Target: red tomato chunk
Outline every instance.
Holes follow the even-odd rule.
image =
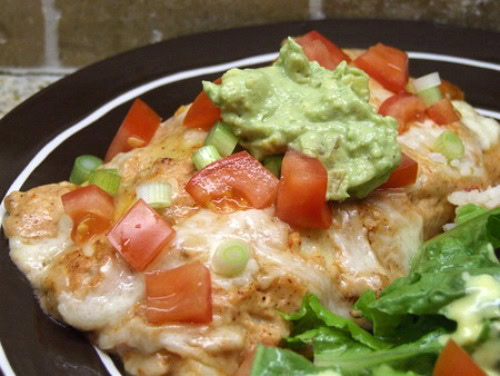
[[[354,65],[363,70],[374,79],[387,89],[397,93],[403,90],[408,81],[408,56],[404,51],[378,43],[377,45],[371,47],[364,53],[354,60]]]
[[[433,372],[433,376],[486,376],[486,373],[482,371],[468,354],[458,345],[453,340],[449,340],[440,355],[437,361]]]
[[[152,138],[160,124],[161,120],[160,116],[145,103],[141,99],[136,99],[132,105],[110,145],[105,157],[105,162],[110,161],[117,153],[129,151],[136,147],[141,147],[147,145]]]
[[[221,120],[221,110],[212,102],[203,90],[195,99],[189,109],[183,121],[183,125],[192,128],[197,128],[205,130],[210,130],[215,123]],[[222,83],[220,78],[214,81],[214,83],[218,84]]]
[[[297,151],[290,149],[286,153],[283,159],[277,201],[276,215],[282,220],[290,225],[305,228],[321,228],[326,229],[330,227],[332,221],[331,212],[326,200],[326,194],[328,178],[326,170],[318,159],[309,157]]]
[[[400,164],[391,174],[388,180],[384,184],[379,187],[379,189],[386,189],[401,188],[415,183],[417,179],[418,173],[418,166],[417,162],[403,153],[402,154],[402,159]]]
[[[107,235],[108,240],[130,265],[134,269],[138,271],[144,270],[175,235],[175,232],[169,224],[156,212],[141,199],[140,199],[113,228]]]
[[[323,67],[331,70],[335,69],[340,62],[343,61],[352,62],[348,55],[344,53],[341,49],[321,34],[316,31],[312,31],[294,40],[302,47],[305,54],[310,61],[316,61]]]
[[[212,309],[211,282],[210,271],[199,262],[193,262],[174,269],[154,271],[145,274],[147,298],[146,318],[149,322],[156,325],[172,322],[207,323],[212,322]]]
[[[426,106],[422,99],[417,96],[404,92],[403,92],[390,97],[383,102],[378,111],[381,115],[394,117],[399,125],[398,131],[400,135],[408,129],[408,124],[424,117],[425,115]]]
[[[440,125],[444,125],[452,123],[461,120],[455,111],[451,102],[448,98],[444,98],[427,108],[427,113],[432,120],[436,123]]]
[[[109,227],[113,218],[114,210],[114,204],[113,197],[96,185],[89,185],[65,194],[61,197],[65,213],[72,218],[73,222],[72,238],[77,243],[82,243],[107,230]]]
[[[264,208],[273,204],[276,197],[278,186],[278,179],[261,164],[258,160],[253,157],[246,151],[242,151],[210,164],[194,175],[189,181],[186,186],[186,191],[201,205],[208,206],[212,203],[216,204],[221,201],[228,200],[245,200],[251,207],[258,208]]]

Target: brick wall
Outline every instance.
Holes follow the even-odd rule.
[[[380,18],[425,20],[500,31],[500,0],[238,0],[0,0],[0,67],[53,68],[80,67],[129,49],[158,41],[192,33],[243,26],[294,20],[330,18]]]

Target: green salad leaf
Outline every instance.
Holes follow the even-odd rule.
[[[486,209],[474,204],[467,204],[465,205],[457,208],[456,213],[456,218],[455,220],[457,224],[461,224],[473,218],[483,214],[487,212],[487,209]]]
[[[500,216],[495,215],[488,217],[487,228],[487,232],[488,238],[492,245],[495,249],[500,248]]]
[[[303,299],[302,305],[298,311],[290,315],[283,314],[282,316],[286,319],[293,322],[293,328],[290,338],[285,340],[291,347],[301,343],[305,344],[308,343],[309,332],[318,328],[322,330],[328,329],[328,332],[336,333],[340,336],[347,336],[352,337],[355,342],[372,349],[379,349],[386,348],[387,344],[381,341],[362,328],[352,320],[344,318],[333,313],[323,306],[316,295],[308,294]]]
[[[251,376],[264,375],[379,376],[404,376],[431,375],[434,363],[448,338],[458,331],[454,315],[448,313],[448,307],[468,299],[478,299],[478,291],[467,284],[474,277],[494,283],[494,289],[500,289],[500,265],[494,251],[500,244],[500,208],[485,212],[470,207],[458,214],[463,216],[455,228],[424,243],[418,255],[412,262],[410,274],[396,280],[377,297],[373,291],[365,291],[354,306],[372,326],[372,332],[365,330],[353,320],[338,316],[323,306],[315,295],[306,295],[299,310],[292,314],[281,315],[293,325],[290,336],[283,339],[283,346],[290,349],[259,346],[252,370]],[[479,320],[482,330],[475,343],[467,343],[467,350],[471,351],[483,344],[499,346],[500,336],[498,329],[500,320],[500,302],[494,299],[477,306],[488,313]],[[288,349],[295,350],[312,358],[312,363],[308,358]]]
[[[280,375],[297,376],[314,375],[320,372],[320,370],[304,357],[290,350],[264,346],[260,344],[257,348],[250,376],[275,376]]]
[[[374,334],[379,336],[392,338],[395,342],[402,339],[402,333],[406,336],[410,333],[415,331],[414,325],[418,322],[419,329],[426,326],[427,330],[434,330],[437,325],[447,325],[442,317],[436,317],[442,308],[465,295],[465,282],[463,276],[465,272],[471,275],[478,275],[485,274],[492,275],[495,279],[500,280],[500,267],[494,254],[494,250],[490,240],[494,236],[500,236],[500,209],[496,209],[465,222],[451,230],[428,241],[422,246],[418,258],[414,260],[409,275],[398,279],[388,286],[377,299],[372,291],[368,291],[363,294],[355,305],[356,309],[360,310],[364,316],[372,321]]]

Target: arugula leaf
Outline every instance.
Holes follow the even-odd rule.
[[[300,334],[303,338],[307,334],[314,342],[314,365],[302,356],[289,350],[260,346],[257,351],[251,374],[252,376],[263,375],[269,376],[280,375],[310,375],[314,374],[346,376],[409,375],[427,375],[431,373],[436,358],[442,347],[439,337],[443,335],[444,331],[437,331],[426,336],[415,342],[381,350],[372,349],[355,341],[349,336],[338,331],[323,327]]]
[[[431,331],[442,325],[450,329],[451,323],[437,316],[442,308],[465,295],[465,282],[463,278],[464,271],[471,275],[489,274],[500,281],[500,268],[489,239],[495,236],[500,240],[500,209],[495,209],[463,223],[455,228],[424,243],[418,259],[414,261],[409,275],[395,281],[381,293],[380,297],[376,299],[374,293],[370,291],[365,292],[355,304],[355,308],[361,311],[365,317],[373,321],[374,335],[391,338],[395,343],[404,340],[400,334],[415,332],[415,324],[420,321],[418,331],[427,328],[421,335]]]
[[[392,369],[390,366],[386,365],[381,365],[373,370],[373,376],[417,376],[417,374],[412,371],[401,371]]]
[[[494,248],[499,248],[500,246],[500,215],[493,215],[488,218],[487,225],[487,232],[488,238]]]
[[[300,376],[313,375],[319,373],[320,370],[305,358],[302,356],[290,350],[276,348],[259,345],[257,348],[250,376],[275,376],[279,375]]]
[[[352,320],[346,319],[331,312],[321,304],[317,296],[313,294],[308,294],[303,299],[302,305],[296,313],[290,314],[281,314],[287,320],[292,321],[293,325],[291,336],[296,338],[289,343],[297,343],[298,334],[299,335],[309,330],[321,327],[325,327],[338,330],[342,333],[347,334],[360,343],[374,349],[379,349],[386,348],[388,345],[381,341],[362,328]]]
[[[374,350],[351,352],[345,351],[340,353],[334,349],[317,354],[315,352],[315,357],[314,361],[315,365],[322,367],[333,367],[339,370],[344,374],[357,373],[363,370],[370,369],[374,369],[378,366],[385,364],[403,371],[412,370],[425,373],[431,371],[435,360],[442,347],[439,338],[445,332],[441,330],[438,330],[423,337],[417,341],[386,349],[373,351]]]
[[[457,208],[455,221],[457,224],[461,224],[467,221],[487,212],[487,209],[478,206],[474,204],[468,204]]]

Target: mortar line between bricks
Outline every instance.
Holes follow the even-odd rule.
[[[309,19],[314,20],[321,20],[326,18],[323,7],[323,0],[309,0]]]
[[[44,64],[48,67],[61,67],[59,56],[59,47],[58,28],[60,17],[60,13],[55,6],[55,0],[41,0],[42,12],[44,16],[45,41],[44,46]]]

